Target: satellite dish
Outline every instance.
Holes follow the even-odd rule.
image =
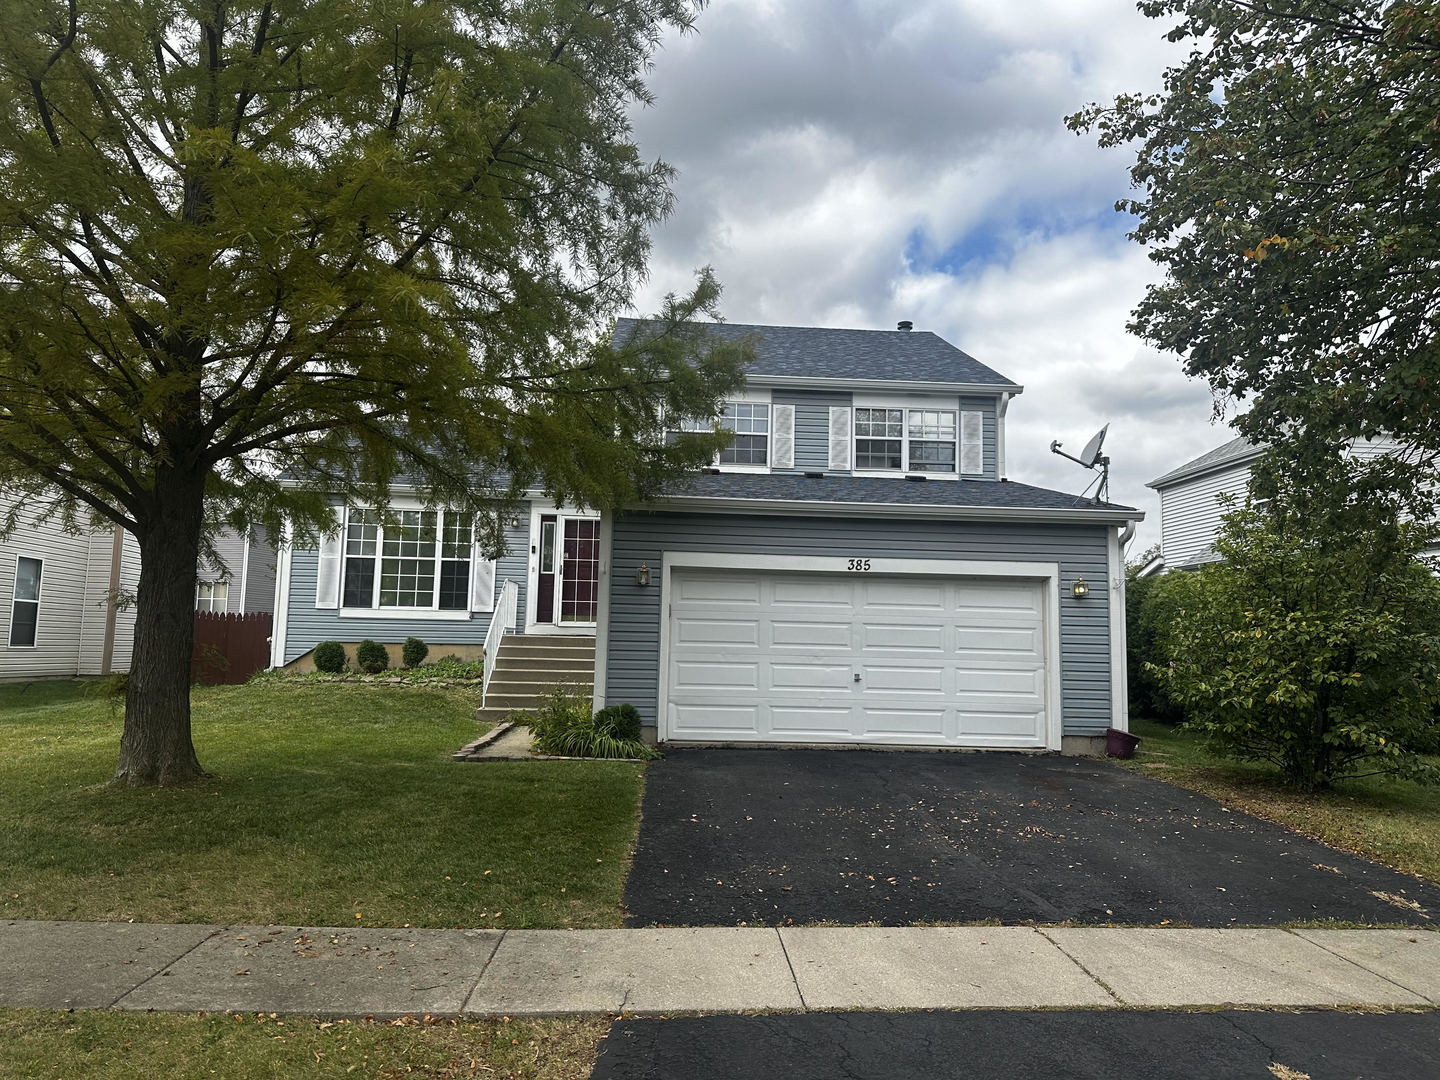
[[[1077,460],[1084,466],[1088,468],[1093,467],[1098,457],[1108,429],[1108,423],[1090,439],[1080,453]]]
[[[1051,452],[1075,462],[1088,469],[1094,470],[1098,467],[1100,472],[1095,499],[1096,504],[1108,499],[1109,471],[1110,459],[1100,453],[1108,428],[1108,423],[1088,441],[1079,456],[1067,454],[1061,448],[1062,444],[1057,440],[1052,442],[1050,446]]]

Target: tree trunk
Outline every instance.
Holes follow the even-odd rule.
[[[205,775],[192,745],[190,714],[191,657],[194,633],[194,597],[203,513],[204,475],[182,473],[162,467],[155,486],[155,514],[138,524],[141,568],[137,600],[134,648],[126,696],[125,719],[114,783],[128,786],[178,785]]]

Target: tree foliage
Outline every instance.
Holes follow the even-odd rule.
[[[1192,46],[1184,62],[1166,70],[1162,93],[1123,95],[1108,105],[1091,105],[1067,120],[1075,130],[1095,130],[1102,146],[1132,146],[1138,155],[1129,172],[1139,195],[1116,205],[1138,216],[1133,235],[1166,271],[1134,311],[1131,331],[1183,359],[1187,372],[1210,381],[1220,412],[1239,399],[1248,406],[1236,426],[1258,444],[1276,447],[1298,467],[1322,472],[1335,449],[1353,439],[1392,434],[1401,451],[1369,462],[1365,483],[1402,492],[1417,516],[1433,509],[1435,461],[1440,451],[1440,78],[1440,3],[1427,0],[1149,0],[1139,6],[1147,16],[1172,20],[1170,39]]]
[[[603,332],[646,271],[649,228],[671,209],[668,166],[642,159],[631,137],[627,108],[648,98],[642,75],[663,30],[691,26],[699,0],[641,0],[612,6],[569,0],[46,0],[7,6],[0,24],[0,484],[75,525],[99,516],[134,532],[142,551],[135,654],[118,778],[133,783],[182,780],[199,772],[189,740],[187,682],[194,566],[208,529],[288,521],[302,539],[330,526],[334,497],[382,505],[400,477],[435,502],[474,510],[492,548],[501,548],[505,503],[533,485],[560,501],[608,507],[643,497],[715,453],[722,437],[704,432],[666,443],[660,415],[715,416],[718,399],[741,382],[745,345],[712,344],[689,320],[715,312],[719,288],[706,272],[690,295],[667,302],[653,333],[617,349]]]
[[[1151,668],[1186,714],[1186,723],[1207,733],[1216,749],[1235,758],[1273,763],[1297,786],[1315,790],[1343,777],[1378,773],[1436,782],[1440,771],[1421,756],[1440,749],[1436,710],[1440,702],[1440,582],[1417,556],[1432,540],[1432,530],[1391,515],[1378,529],[1346,533],[1333,528],[1338,516],[1314,516],[1308,492],[1283,487],[1265,504],[1248,503],[1228,514],[1215,548],[1226,561],[1190,574],[1171,574],[1171,620],[1159,638],[1164,662]]]

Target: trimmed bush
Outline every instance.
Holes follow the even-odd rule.
[[[314,663],[318,671],[326,673],[339,673],[344,671],[347,663],[347,655],[343,645],[335,641],[325,641],[315,647],[313,655]]]
[[[625,737],[621,732],[633,729],[630,722],[619,710],[634,710],[632,706],[612,707],[592,715],[588,700],[564,687],[557,687],[547,694],[544,704],[533,714],[516,714],[515,719],[530,726],[533,750],[543,754],[572,757],[654,759],[658,753],[638,739],[638,713],[634,714],[634,738]]]
[[[388,669],[389,665],[389,656],[385,647],[371,639],[365,639],[357,646],[356,657],[356,663],[360,670],[368,674],[377,674]]]
[[[641,740],[642,726],[641,716],[635,706],[627,703],[619,705],[606,707],[598,712],[595,717],[597,725],[602,723],[607,724],[613,729],[617,737],[629,741],[637,741]]]
[[[405,639],[402,648],[403,663],[408,668],[418,667],[428,656],[428,647],[424,641],[411,635]]]

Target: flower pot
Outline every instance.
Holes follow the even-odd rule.
[[[1112,727],[1107,729],[1106,736],[1106,750],[1107,756],[1122,759],[1127,759],[1132,757],[1140,741],[1139,737]]]

